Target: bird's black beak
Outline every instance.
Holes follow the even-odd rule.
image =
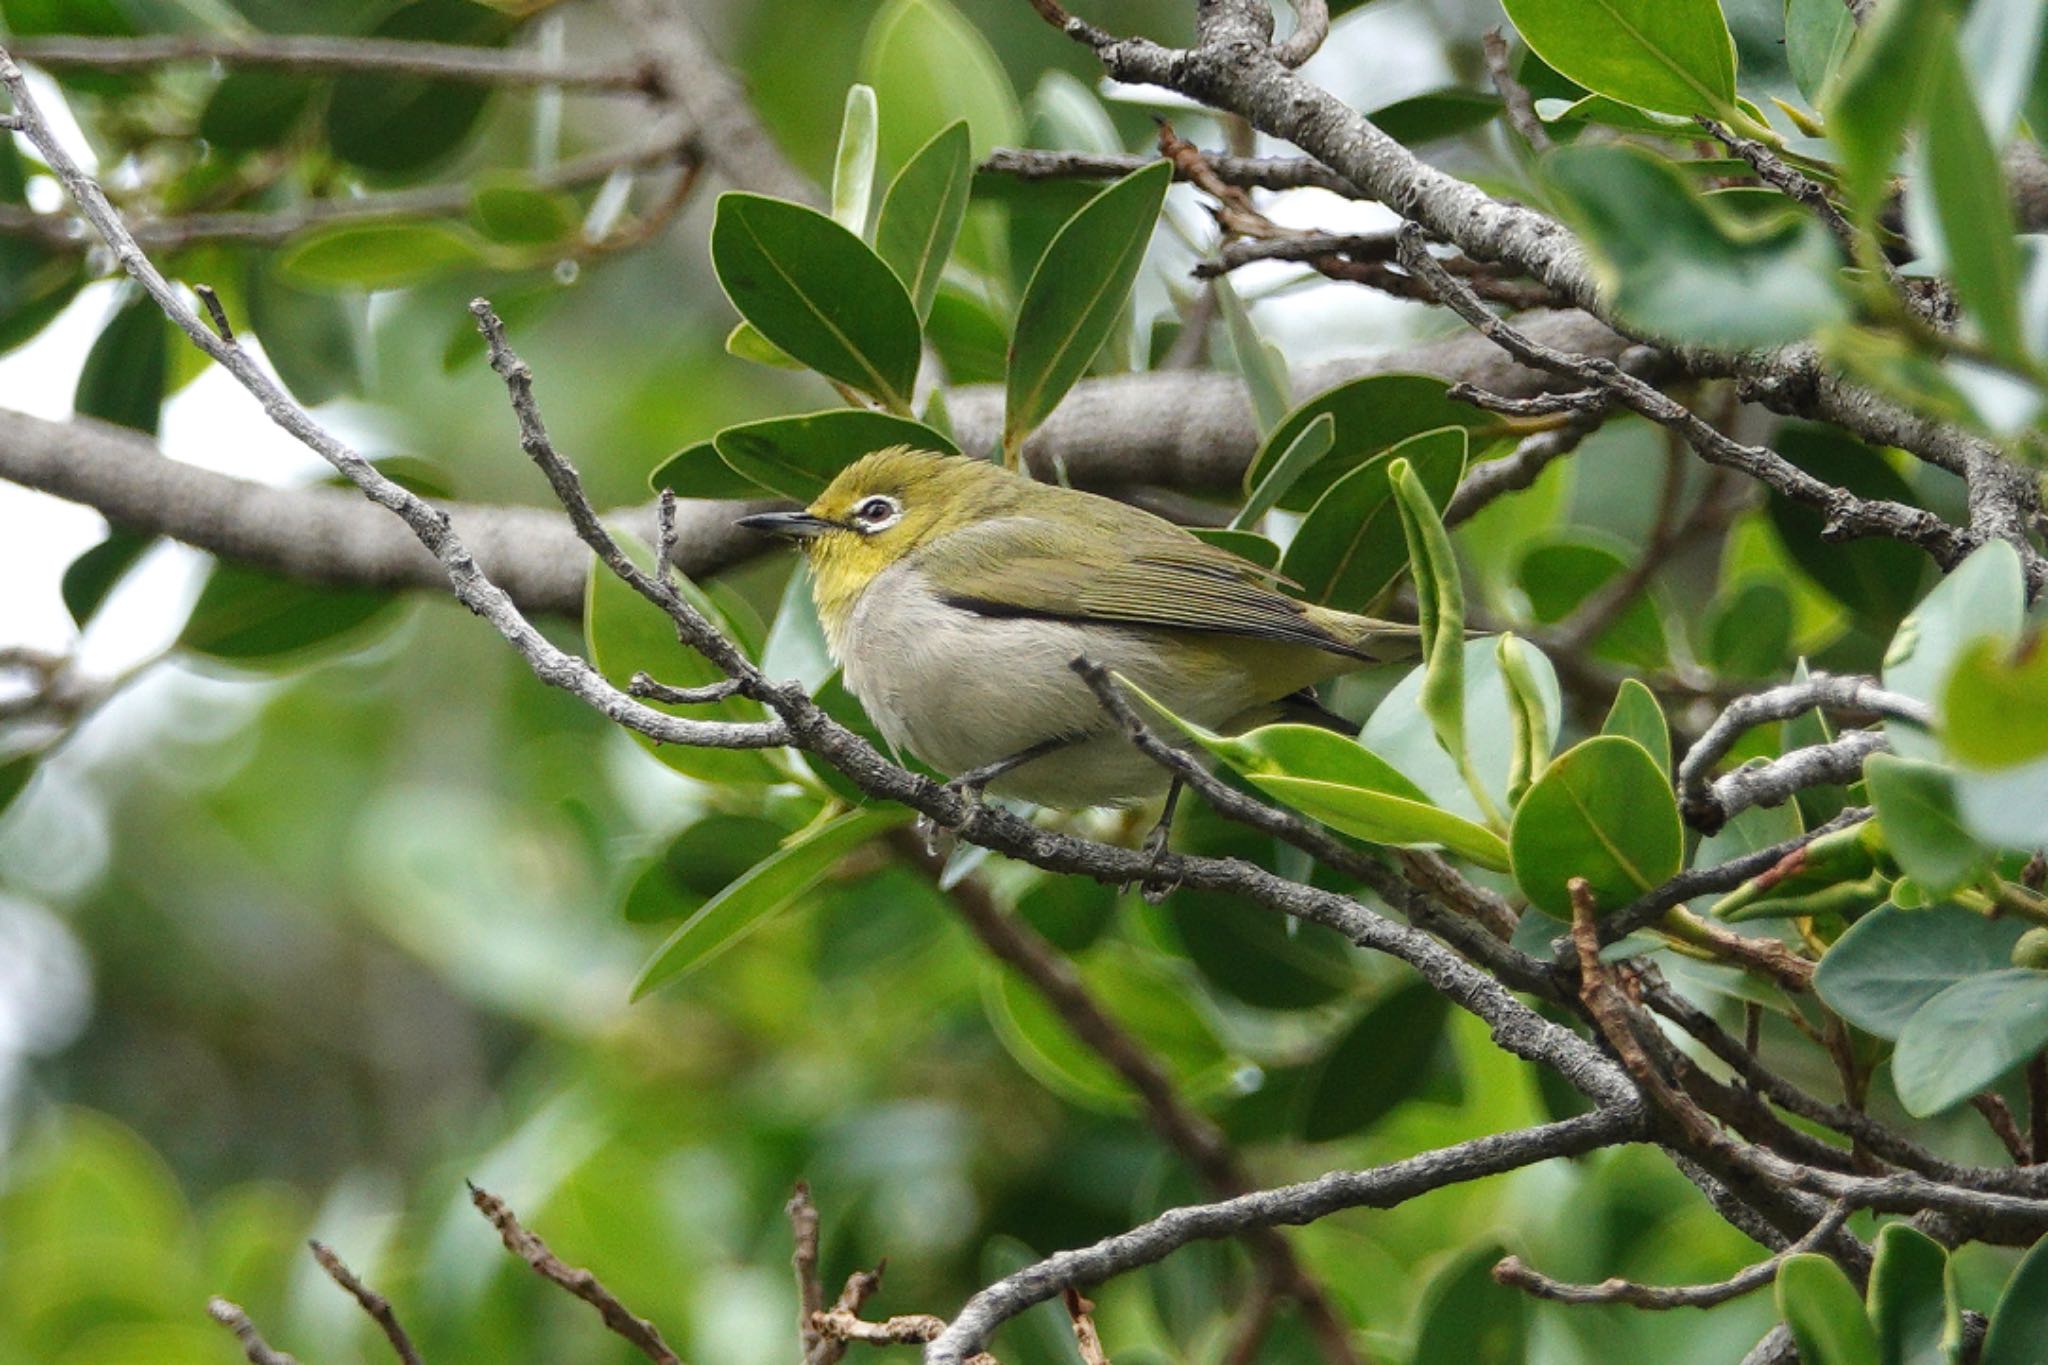
[[[799,540],[807,540],[835,527],[834,523],[802,511],[754,513],[738,518],[735,524],[753,531]]]

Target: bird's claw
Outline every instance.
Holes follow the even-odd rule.
[[[1138,880],[1140,894],[1148,904],[1158,905],[1164,902],[1181,884],[1178,876],[1168,877],[1161,875],[1161,868],[1169,851],[1170,833],[1170,815],[1154,826],[1139,848],[1146,858],[1146,871]]]

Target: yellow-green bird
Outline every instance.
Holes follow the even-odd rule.
[[[1149,512],[1100,496],[1041,483],[982,460],[897,447],[868,454],[841,472],[805,511],[748,515],[739,524],[799,540],[809,559],[814,597],[828,644],[848,686],[887,739],[963,785],[1058,808],[1130,804],[1168,790],[1168,774],[1132,746],[1070,664],[1083,656],[1122,675],[1179,717],[1228,733],[1280,717],[1285,703],[1316,683],[1395,653],[1411,652],[1416,628],[1304,603],[1282,593],[1277,575]]]

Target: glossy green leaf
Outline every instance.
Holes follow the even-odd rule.
[[[1299,429],[1232,519],[1230,530],[1246,533],[1284,498],[1291,487],[1307,470],[1325,457],[1333,446],[1335,419],[1325,412],[1319,414]]]
[[[719,456],[737,473],[766,490],[807,504],[816,498],[839,472],[867,453],[901,444],[945,454],[960,454],[954,443],[922,424],[903,417],[845,407],[799,416],[767,419],[726,428],[712,439]]]
[[[1511,633],[1503,633],[1496,639],[1496,659],[1507,689],[1511,719],[1512,747],[1508,783],[1508,805],[1517,805],[1530,786],[1550,760],[1546,700],[1530,660],[1529,647]]]
[[[1675,798],[1664,774],[1639,743],[1619,736],[1605,735],[1588,739],[1554,759],[1517,808],[1509,838],[1515,881],[1534,906],[1568,923],[1573,916],[1567,882],[1583,876],[1601,913],[1617,910],[1676,874],[1682,865],[1683,835]]]
[[[579,229],[580,216],[575,199],[565,194],[540,188],[528,175],[500,173],[481,180],[471,192],[470,217],[480,231],[490,240],[516,246],[544,246],[567,242]]]
[[[404,220],[392,219],[315,227],[297,235],[281,249],[277,268],[290,280],[315,288],[391,289],[490,264],[491,247],[466,227],[434,219]]]
[[[1022,116],[1002,62],[985,37],[949,0],[887,0],[875,14],[859,61],[859,79],[875,89],[879,105],[880,162],[885,169],[903,166],[929,139],[954,122],[964,120],[969,125],[973,158],[979,162],[997,147],[1020,145],[1023,133]]]
[[[1976,843],[1958,815],[1956,794],[1947,770],[1935,763],[1876,753],[1864,764],[1865,781],[1889,848],[1902,870],[1932,896],[1944,897],[1988,871],[1989,854]]]
[[[942,279],[927,319],[925,336],[944,366],[948,378],[955,383],[1002,383],[1006,372],[1009,331],[1007,319],[992,301]]]
[[[1421,1089],[1444,1054],[1445,1031],[1450,1012],[1448,1000],[1421,981],[1404,981],[1374,1001],[1326,1052],[1311,1078],[1299,1136],[1310,1142],[1328,1141],[1361,1132]]]
[[[1542,162],[1547,182],[1563,197],[1562,211],[1588,242],[1600,266],[1617,312],[1656,335],[1733,348],[1771,346],[1805,339],[1821,327],[1848,318],[1850,308],[1836,281],[1840,253],[1823,227],[1809,215],[1792,212],[1769,224],[1752,225],[1726,220],[1700,198],[1672,164],[1641,149],[1622,145],[1571,145],[1552,152]]]
[[[970,136],[966,122],[957,120],[939,132],[906,163],[887,188],[876,224],[875,251],[896,273],[910,295],[920,319],[931,315],[944,267],[950,257],[967,210],[973,171]]]
[[[1524,551],[1516,566],[1516,579],[1538,624],[1554,624],[1568,619],[1580,604],[1607,582],[1627,572],[1629,563],[1613,538],[1572,531],[1534,540]],[[1591,651],[1599,658],[1633,668],[1659,669],[1668,665],[1670,657],[1666,623],[1656,596],[1647,590],[1637,595],[1592,642]]]
[[[170,325],[160,306],[141,290],[134,290],[106,322],[90,349],[81,370],[74,397],[76,413],[153,434],[158,430],[169,370]]]
[[[1845,1273],[1833,1261],[1814,1253],[1801,1253],[1787,1257],[1779,1266],[1776,1281],[1777,1305],[1791,1331],[1803,1365],[1880,1365],[1876,1334],[1864,1310],[1862,1299]]]
[[[1468,440],[1465,428],[1451,427],[1411,437],[1342,477],[1316,502],[1289,543],[1280,572],[1297,583],[1308,600],[1360,612],[1399,577],[1408,562],[1408,550],[1388,477],[1394,458],[1406,459],[1436,509],[1446,507],[1465,471]]]
[[[1995,355],[2022,367],[2029,363],[2020,320],[2021,259],[1999,151],[1984,126],[1971,82],[1952,43],[1943,42],[1927,58],[1932,67],[1922,155],[1916,159],[1933,202],[1941,250],[1939,263],[1954,287],[1965,317]]]
[[[1397,454],[1388,465],[1387,475],[1406,544],[1414,581],[1423,655],[1423,676],[1419,701],[1444,751],[1452,757],[1485,812],[1490,798],[1473,772],[1465,740],[1463,660],[1465,606],[1459,567],[1440,514],[1408,460]],[[1496,823],[1495,813],[1487,810],[1488,824]]]
[[[1105,342],[1136,279],[1172,175],[1172,167],[1161,160],[1132,173],[1096,194],[1058,231],[1034,271],[1021,300],[1009,355],[1003,440],[1006,458],[1021,448],[1022,440],[1050,414]]]
[[[1252,531],[1224,528],[1190,528],[1193,534],[1203,541],[1227,550],[1264,568],[1277,570],[1282,552],[1277,543]]]
[[[1901,1029],[1892,1061],[1892,1079],[1903,1108],[1916,1117],[1927,1117],[1946,1110],[1989,1087],[2048,1047],[2048,972],[2008,967],[1951,984],[1915,1012]]]
[[[1239,373],[1245,382],[1260,435],[1272,431],[1293,406],[1290,381],[1284,363],[1263,343],[1246,306],[1226,275],[1210,282],[1225,324]]]
[[[1286,486],[1276,505],[1290,511],[1306,511],[1344,474],[1410,436],[1454,425],[1466,427],[1472,434],[1475,462],[1482,457],[1480,447],[1507,434],[1498,416],[1448,398],[1446,381],[1430,374],[1385,373],[1365,376],[1336,386],[1305,400],[1268,435],[1248,467],[1243,486],[1248,491],[1261,488],[1304,429],[1317,417],[1328,413],[1334,425],[1331,451]]]
[[[60,586],[62,599],[74,622],[82,629],[92,618],[121,579],[158,540],[152,535],[114,528],[105,539],[79,555],[65,569]]]
[[[1903,617],[1916,600],[1927,566],[1923,552],[1901,542],[1876,537],[1831,544],[1823,538],[1823,518],[1820,511],[1773,493],[1767,506],[1771,523],[1791,560],[1812,580],[1850,610],[1884,630]],[[1912,489],[1879,452],[1826,426],[1795,422],[1782,425],[1772,443],[1778,452],[1810,475],[1860,496],[1918,505]]]
[[[335,80],[324,121],[329,148],[343,161],[372,172],[395,176],[422,169],[451,154],[467,140],[492,92],[488,84],[440,79],[402,72],[366,71],[346,73]],[[465,0],[415,0],[391,13],[371,30],[369,36],[384,39],[433,42],[473,46],[501,46],[517,26],[511,17]]]
[[[694,912],[725,888],[777,853],[790,831],[772,821],[751,815],[712,813],[686,826],[629,886],[621,907],[625,920],[646,923],[674,920]]]
[[[2038,1358],[2042,1342],[2048,1339],[2048,1238],[2038,1242],[2022,1259],[2002,1291],[1991,1317],[1976,1365],[2032,1365]]]
[[[1976,550],[1934,587],[1898,627],[1885,654],[1882,678],[1886,688],[1927,703],[1934,709],[1937,731],[1945,725],[1945,716],[1938,708],[1958,659],[1969,646],[1981,641],[2006,648],[2016,640],[2027,608],[2023,575],[2017,552],[2003,540],[1991,540]],[[1909,723],[1887,721],[1886,732],[1897,752],[1911,757],[1932,759],[1944,756],[1939,742],[1925,730]]]
[[[818,883],[849,853],[889,830],[909,822],[912,812],[896,806],[877,809],[850,811],[808,829],[710,899],[678,927],[647,962],[634,982],[630,995],[635,1000],[684,975],[734,945],[769,918],[793,904]]]
[[[1277,915],[1245,915],[1242,900],[1229,893],[1182,889],[1170,896],[1162,909],[1182,949],[1208,982],[1232,997],[1260,1009],[1297,1010],[1323,1005],[1355,988],[1357,973],[1347,941],[1333,930],[1314,924],[1290,925]]]
[[[1633,739],[1646,750],[1668,781],[1671,771],[1671,744],[1668,724],[1654,693],[1636,678],[1622,680],[1600,733]]]
[[[250,667],[291,667],[303,662],[306,656],[360,643],[372,624],[392,620],[404,606],[396,590],[335,587],[312,584],[243,564],[220,560],[213,566],[179,638],[180,647],[216,660]]]
[[[856,236],[865,236],[870,215],[877,153],[877,102],[873,88],[857,82],[848,88],[831,182],[831,218]]]
[[[1965,763],[1995,769],[2033,761],[2048,754],[2048,649],[2038,635],[2021,649],[2016,662],[2007,662],[2007,651],[1996,638],[1980,638],[1963,646],[1940,694],[1939,708],[1947,751]]]
[[[1085,878],[1055,874],[1039,877],[1016,898],[1016,915],[1058,949],[1069,954],[1081,952],[1097,941],[1113,922],[1119,895],[1114,887]]]
[[[623,689],[635,673],[644,671],[659,682],[678,687],[702,686],[724,677],[711,662],[679,642],[670,618],[593,559],[586,578],[583,627],[588,657],[609,682]],[[725,750],[674,745],[656,745],[635,733],[634,739],[665,765],[706,782],[771,783],[787,780],[789,773],[773,754],[751,749]],[[764,715],[758,705],[738,698],[707,705],[679,706],[646,703],[672,714],[707,720],[759,720]],[[676,582],[685,599],[717,626],[733,635],[732,620],[698,586],[679,576]],[[651,566],[652,551],[625,535],[616,537],[637,564]]]
[[[779,348],[823,374],[874,396],[892,411],[907,415],[919,360],[921,334],[915,307],[896,274],[859,238],[821,213],[794,203],[741,192],[729,192],[719,197],[711,239],[712,258],[721,286],[741,315]]]
[[[1891,1222],[1880,1229],[1874,1243],[1874,1254],[1867,1294],[1867,1310],[1880,1346],[1879,1365],[1953,1365],[1961,1340],[1961,1316],[1950,1294],[1948,1253],[1939,1243],[1907,1222]]]
[[[1424,1291],[1413,1362],[1417,1365],[1457,1362],[1461,1365],[1524,1365],[1529,1357],[1530,1297],[1495,1280],[1492,1271],[1506,1253],[1498,1241],[1487,1241],[1459,1253],[1434,1274]]]
[[[790,370],[804,370],[806,366],[770,341],[751,323],[742,318],[728,333],[724,341],[724,350],[734,358],[774,368]]]
[[[1417,666],[1390,691],[1368,719],[1359,741],[1416,783],[1441,808],[1480,823],[1487,818],[1466,779],[1439,743],[1419,705],[1424,669]],[[1467,745],[1472,765],[1496,809],[1508,809],[1507,790],[1513,759],[1513,719],[1494,640],[1485,637],[1466,640],[1464,664]],[[1525,651],[1543,701],[1547,725],[1546,750],[1555,747],[1563,712],[1553,666],[1542,652],[1531,645]]]
[[[1504,0],[1504,8],[1529,47],[1554,69],[1589,90],[1644,108],[1670,114],[1725,116],[1735,100],[1735,46],[1716,0]]]
[[[2025,926],[2008,919],[1994,919],[1956,907],[1944,905],[1913,911],[1884,907],[1857,921],[1825,954],[1815,976],[1815,989],[1827,1006],[1857,1027],[1878,1037],[1896,1039],[1915,1012],[1951,985],[2008,967],[2012,948]]]
[[[1794,607],[1790,594],[1776,581],[1758,578],[1744,582],[1732,592],[1718,597],[1709,605],[1705,622],[1704,661],[1729,679],[1756,679],[1779,676],[1792,647]]]
[[[1255,786],[1322,823],[1370,842],[1403,846],[1440,846],[1494,869],[1505,868],[1505,848],[1499,837],[1483,827],[1439,808],[1417,786],[1372,751],[1343,736],[1316,726],[1289,724],[1263,726],[1239,736],[1224,736],[1175,718],[1197,743],[1247,778]]]
[[[677,452],[655,468],[649,475],[649,486],[657,491],[667,489],[680,497],[725,500],[744,500],[762,497],[765,489],[740,473],[722,459],[711,440],[697,442]]]
[[[199,117],[198,135],[218,149],[241,152],[277,147],[291,138],[323,83],[296,73],[258,69],[230,70],[214,89]]]
[[[1785,40],[1788,63],[1797,87],[1814,109],[1826,108],[1856,33],[1856,21],[1848,6],[1836,0],[1785,0]]]
[[[1503,106],[1497,93],[1453,86],[1426,92],[1383,105],[1367,114],[1370,121],[1390,137],[1410,147],[1461,134],[1484,126],[1499,116]]]

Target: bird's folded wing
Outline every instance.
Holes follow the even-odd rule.
[[[993,616],[1033,617],[1221,633],[1296,643],[1347,654],[1360,652],[1319,625],[1302,604],[1279,591],[1269,570],[1166,524],[1103,526],[1078,536],[1075,529],[1021,516],[1000,518],[946,536],[914,552],[917,565],[951,605]]]

